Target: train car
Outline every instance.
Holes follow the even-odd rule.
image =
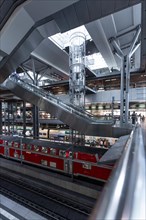
[[[57,171],[67,174],[72,174],[76,176],[83,176],[92,179],[103,181],[105,182],[109,177],[113,166],[102,165],[98,165],[98,161],[107,150],[108,149],[101,148],[89,147],[73,145],[65,143],[54,142],[41,140],[37,140],[10,136],[0,136],[0,154],[6,158],[10,158],[19,161],[39,166],[48,168]]]
[[[4,155],[4,148],[5,150],[4,145],[5,143],[3,139],[0,138],[0,155]]]

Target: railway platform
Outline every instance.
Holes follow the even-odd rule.
[[[58,173],[52,172],[47,169],[43,169],[30,165],[22,164],[18,162],[0,157],[0,168],[2,172],[4,169],[17,174],[19,179],[19,175],[23,175],[28,177],[30,181],[31,180],[35,182],[42,181],[42,183],[46,183],[46,185],[49,185],[53,187],[55,186],[58,191],[67,190],[73,193],[74,196],[78,196],[79,194],[83,196],[87,197],[92,200],[93,198],[93,200],[98,198],[102,189],[102,187],[88,182],[86,181],[76,180],[72,181],[72,178]]]
[[[47,219],[43,217],[29,209],[21,205],[1,194],[0,195],[0,219],[3,220],[33,220],[45,220]]]

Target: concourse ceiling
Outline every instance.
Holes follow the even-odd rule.
[[[68,82],[65,86],[66,90],[68,88],[69,62],[68,48],[61,49],[52,42],[48,37],[58,33],[63,33],[84,24],[92,39],[91,41],[87,41],[87,55],[97,52],[100,52],[104,59],[108,67],[105,69],[105,73],[112,76],[112,70],[115,70],[118,74],[121,67],[121,60],[115,53],[115,51],[110,41],[111,38],[115,38],[119,46],[125,55],[129,49],[139,25],[141,25],[141,0],[118,0],[108,0],[104,1],[100,0],[72,0],[68,1],[64,0],[60,1],[58,0],[54,1],[44,0],[42,5],[42,1],[28,0],[30,1],[20,1],[10,0],[6,7],[7,0],[0,0],[0,11],[3,11],[0,22],[0,28],[1,32],[0,39],[0,84],[16,69],[21,68],[26,71],[33,70],[32,65],[32,59],[34,60],[35,66],[35,71],[41,79],[41,74],[49,79],[53,79],[57,82],[64,81]],[[131,72],[137,72],[137,76],[146,70],[141,65],[141,45],[132,57],[131,66]],[[93,74],[90,75],[94,82],[94,84],[91,79],[87,81],[87,86],[92,89],[97,89],[100,81],[97,74]],[[102,82],[104,87],[109,87],[104,79]],[[119,88],[120,77],[117,81],[117,85]],[[138,44],[141,38],[141,34],[137,41]],[[116,84],[114,80],[111,84]],[[12,5],[16,5],[12,9]],[[53,88],[54,84],[52,84],[52,92]],[[101,71],[94,71],[97,73]],[[136,81],[138,79],[132,78]],[[4,5],[6,9],[4,10]]]

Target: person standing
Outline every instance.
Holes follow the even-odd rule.
[[[145,120],[145,116],[143,115],[141,118],[143,123]]]
[[[133,126],[136,122],[136,114],[134,110],[131,116],[132,120],[132,121]]]

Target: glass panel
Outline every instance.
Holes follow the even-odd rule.
[[[56,155],[56,149],[52,148],[50,148],[50,154],[52,155]]]
[[[39,151],[39,146],[34,146],[34,151],[38,151],[37,152]]]
[[[42,147],[42,151],[43,153],[47,153],[48,151],[46,147]]]

